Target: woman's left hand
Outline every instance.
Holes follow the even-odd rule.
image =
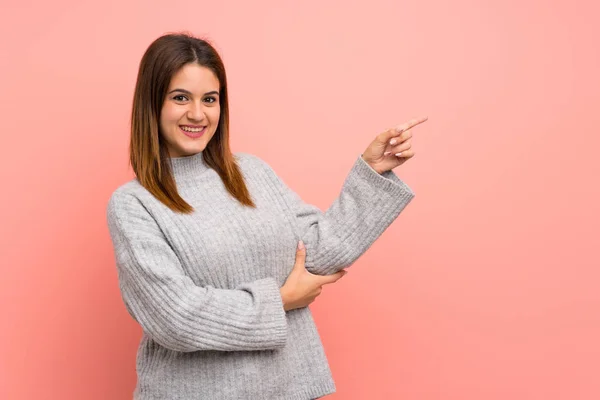
[[[412,149],[412,142],[411,144],[412,133],[410,129],[428,120],[428,117],[415,119],[379,134],[363,153],[362,158],[376,171],[381,174],[403,164],[409,159],[413,157],[415,153]]]

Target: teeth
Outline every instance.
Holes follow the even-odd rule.
[[[193,128],[185,127],[181,126],[181,129],[185,130],[183,131],[194,132],[199,132],[203,130],[205,128]]]

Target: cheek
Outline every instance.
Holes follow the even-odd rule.
[[[213,124],[217,124],[219,122],[220,116],[220,109],[218,108],[213,109],[215,110],[211,110],[210,117],[211,121]]]
[[[181,112],[178,112],[177,108],[176,107],[168,106],[164,106],[161,112],[161,123],[163,126],[171,124],[176,122],[179,121]]]

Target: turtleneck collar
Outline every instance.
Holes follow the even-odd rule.
[[[175,179],[178,180],[197,177],[208,169],[211,168],[204,162],[203,155],[203,151],[189,156],[179,157],[170,157],[173,172]]]

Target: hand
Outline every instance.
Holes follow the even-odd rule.
[[[401,165],[411,158],[415,155],[411,141],[412,135],[411,128],[428,120],[428,117],[415,119],[379,134],[362,155],[362,158],[376,171],[381,174]]]
[[[306,251],[304,244],[300,240],[296,254],[296,262],[284,285],[280,290],[284,306],[285,311],[308,306],[321,293],[323,285],[333,283],[337,281],[347,273],[344,269],[334,274],[325,276],[315,275],[307,271],[305,267]]]

